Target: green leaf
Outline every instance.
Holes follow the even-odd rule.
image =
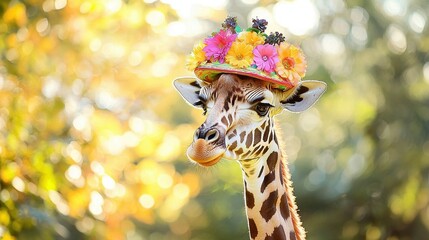
[[[235,30],[236,33],[238,33],[242,32],[242,28],[238,25],[236,25]]]

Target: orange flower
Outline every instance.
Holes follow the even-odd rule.
[[[278,46],[279,61],[276,65],[276,71],[278,75],[285,79],[289,80],[294,86],[304,77],[306,72],[307,64],[305,57],[301,49],[287,42],[283,42]]]

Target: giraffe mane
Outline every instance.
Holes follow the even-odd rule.
[[[281,156],[280,160],[281,168],[281,173],[285,182],[286,191],[289,210],[292,222],[295,232],[297,240],[303,240],[306,238],[306,234],[305,230],[302,225],[300,217],[298,213],[298,208],[295,201],[295,197],[293,191],[291,176],[289,170],[286,165],[287,165],[287,156],[285,152],[284,146],[285,146],[282,134],[282,132],[276,119],[274,119],[274,127],[277,134],[277,138]]]

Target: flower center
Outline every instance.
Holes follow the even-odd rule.
[[[289,69],[293,68],[295,64],[295,60],[294,59],[290,57],[287,57],[283,59],[282,62],[283,66],[287,69]]]
[[[268,59],[268,57],[266,56],[262,56],[262,60],[265,61],[269,60]]]
[[[242,60],[243,59],[243,55],[242,54],[238,54],[236,57],[237,60]]]

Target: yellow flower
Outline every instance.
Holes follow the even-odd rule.
[[[288,79],[295,86],[305,75],[307,64],[305,57],[301,49],[287,42],[282,42],[278,48],[279,61],[276,65],[276,71],[281,78]]]
[[[254,47],[258,46],[256,45],[264,44],[265,40],[264,40],[263,36],[260,35],[253,31],[245,31],[241,32],[238,38],[239,43],[240,42],[243,42],[250,45]]]
[[[232,45],[225,58],[227,63],[235,67],[240,68],[246,68],[250,66],[252,64],[253,60],[253,47],[243,42],[239,42],[235,41]]]
[[[192,71],[197,67],[203,62],[207,60],[206,59],[205,53],[203,50],[203,49],[206,45],[201,41],[194,45],[192,53],[187,57],[186,62],[186,68],[190,71]]]

